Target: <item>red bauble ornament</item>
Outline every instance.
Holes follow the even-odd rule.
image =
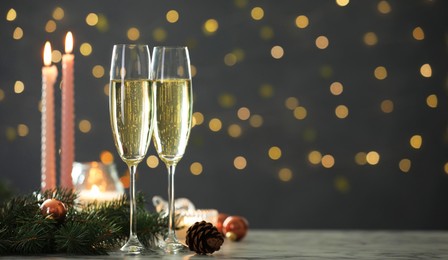
[[[216,226],[217,229],[221,234],[226,235],[223,232],[223,223],[227,217],[228,217],[230,216],[224,213],[219,213],[218,216],[218,218]]]
[[[233,241],[238,241],[244,238],[247,233],[249,225],[247,220],[243,217],[239,216],[231,216],[226,218],[223,224],[222,230],[226,237]]]
[[[40,205],[41,213],[46,217],[48,217],[58,221],[58,222],[62,222],[65,218],[67,211],[65,204],[60,201],[56,199],[47,199]]]

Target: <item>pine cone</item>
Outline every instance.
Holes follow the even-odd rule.
[[[219,250],[224,241],[223,235],[209,222],[201,221],[202,222],[197,222],[193,225],[187,230],[186,239],[186,243],[191,251],[195,251],[198,254],[211,254],[214,252]]]

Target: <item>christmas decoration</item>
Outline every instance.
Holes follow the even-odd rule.
[[[224,235],[225,235],[222,230],[223,224],[223,223],[228,216],[229,218],[229,215],[224,213],[219,213],[218,216],[217,224],[216,227],[219,232]]]
[[[51,218],[59,222],[62,222],[65,218],[67,213],[67,209],[64,203],[56,199],[47,199],[40,205],[41,212],[44,217]]]
[[[50,254],[54,253],[63,254],[81,254],[88,255],[107,254],[107,252],[118,250],[127,239],[129,232],[129,204],[125,195],[116,200],[105,202],[94,202],[83,205],[77,203],[77,194],[71,190],[61,189],[53,189],[20,196],[16,196],[6,200],[0,208],[0,255],[11,255]],[[157,238],[166,232],[167,220],[156,213],[149,212],[144,208],[145,198],[140,192],[137,196],[137,234],[141,242],[147,247],[153,246]],[[65,205],[66,213],[60,208],[61,204]]]
[[[202,222],[197,222],[188,229],[186,237],[186,243],[191,251],[195,251],[198,254],[211,254],[214,252],[219,250],[224,241],[224,238],[220,232],[210,223],[205,221],[200,221]]]
[[[228,216],[223,223],[223,225],[222,230],[226,237],[233,241],[238,241],[244,238],[248,230],[249,225],[247,220],[243,217],[239,216]]]

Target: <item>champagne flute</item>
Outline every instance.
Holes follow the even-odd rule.
[[[110,93],[109,98],[110,120],[116,148],[122,160],[127,164],[130,174],[130,186],[129,190],[130,204],[130,232],[128,241],[120,250],[127,254],[139,254],[145,249],[137,237],[136,229],[137,225],[135,193],[135,176],[138,164],[142,161],[146,154],[150,143],[153,127],[152,123],[154,110],[154,106],[149,68],[150,64],[150,55],[148,45],[122,44],[119,45],[114,45],[112,56],[110,76]]]
[[[176,237],[175,232],[174,191],[174,180],[175,168],[177,164],[181,159],[185,151],[189,137],[192,124],[192,91],[190,67],[189,55],[187,47],[171,47],[161,46],[153,48],[153,62],[151,68],[153,83],[153,92],[155,97],[154,136],[155,147],[160,158],[166,165],[168,172],[168,232],[165,236],[164,241],[158,246],[168,253],[176,253],[185,248],[184,245],[179,242]]]

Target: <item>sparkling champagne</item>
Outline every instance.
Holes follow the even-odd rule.
[[[192,123],[192,92],[191,81],[186,79],[169,79],[165,80],[158,80],[154,81],[155,92],[156,101],[154,135],[154,143],[161,160],[168,164],[175,164],[183,157],[188,140]]]
[[[153,98],[151,84],[150,80],[111,80],[110,87],[110,111],[111,123],[115,144],[119,154],[123,161],[129,165],[137,165],[145,156],[149,145],[152,132],[152,124],[151,120],[153,111]]]

